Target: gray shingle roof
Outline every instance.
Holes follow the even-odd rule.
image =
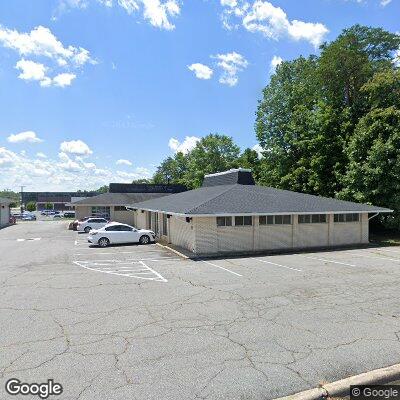
[[[248,185],[235,184],[233,185],[226,185],[205,187],[156,199],[145,201],[140,203],[132,204],[134,208],[171,213],[193,215],[253,214],[315,213],[338,212],[391,212],[392,210],[385,208],[311,195],[267,187]]]
[[[168,195],[168,193],[106,193],[84,199],[71,203],[72,205],[77,206],[81,205],[84,206],[124,206],[129,205],[133,203],[140,202],[161,197]]]

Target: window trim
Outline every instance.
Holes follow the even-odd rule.
[[[333,222],[336,224],[356,223],[360,223],[361,219],[360,215],[362,214],[359,212],[355,212],[357,213],[338,213],[334,214]],[[352,219],[353,220],[347,220],[348,216],[352,216]],[[343,221],[338,220],[342,217],[343,219]],[[353,219],[355,217],[356,215],[356,219]],[[338,219],[337,221],[335,220]]]
[[[217,229],[218,228],[232,227],[233,225],[233,221],[232,216],[217,216],[215,220],[216,220]],[[219,225],[218,223],[218,219],[224,219],[224,223],[223,225]],[[226,224],[226,220],[229,219],[230,219],[230,224]]]
[[[246,227],[253,226],[253,217],[248,215],[247,216],[243,215],[238,215],[234,217],[234,222],[235,222],[234,226],[242,227]],[[238,218],[241,218],[243,223],[241,223],[237,224],[236,222]],[[245,221],[245,220],[249,218],[250,218],[250,224],[246,224]]]
[[[292,214],[277,214],[275,215],[258,215],[259,219],[258,220],[259,226],[289,226],[293,225],[293,218]],[[289,217],[290,221],[289,223],[284,223],[285,218]],[[276,224],[276,220],[277,216],[280,220],[280,217],[282,222]],[[260,223],[261,219],[261,218],[265,218],[265,225],[264,223]],[[272,218],[272,223],[271,221]]]
[[[307,224],[327,224],[329,220],[328,215],[330,214],[322,213],[315,213],[313,214],[298,214],[298,224],[302,224],[300,225]],[[318,217],[318,221],[314,221],[312,220],[316,217]],[[321,221],[321,217],[323,217],[324,221]],[[304,222],[300,220],[304,218]],[[309,221],[306,221],[306,219],[309,219]]]

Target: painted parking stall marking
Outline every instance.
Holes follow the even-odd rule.
[[[41,240],[40,236],[39,238],[19,238],[15,240],[18,242],[33,241],[37,241]]]
[[[265,259],[255,258],[250,258],[253,260],[268,264],[278,267],[295,271],[300,272],[302,272],[303,271],[297,268],[291,267],[284,265],[268,261],[264,260]]]
[[[225,271],[237,276],[242,277],[242,275],[233,271],[218,265],[214,263],[212,263],[208,261],[202,260],[202,262],[214,267]]]
[[[347,266],[353,267],[357,267],[357,265],[347,263],[333,260],[324,258],[314,257],[297,254],[296,256],[302,257],[304,258],[311,259],[324,262],[330,263]]]
[[[150,281],[163,282],[169,282],[162,275],[150,267],[143,261],[127,261],[111,260],[98,262],[90,260],[84,261],[74,261],[73,263],[78,266],[92,271],[138,279]]]

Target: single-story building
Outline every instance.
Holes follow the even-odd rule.
[[[178,193],[187,189],[181,185],[163,185],[141,184],[116,184],[113,183],[109,185],[110,192],[69,203],[75,210],[75,217],[79,219],[90,216],[106,218],[114,221],[132,225],[136,225],[136,221],[135,214],[125,207],[131,204],[145,201],[150,199],[154,199],[166,196],[172,193]],[[119,190],[122,192],[113,192]]]
[[[285,249],[301,249],[369,243],[369,218],[380,213],[390,213],[391,209],[362,204],[255,185],[251,170],[236,169],[206,176],[201,188],[160,198],[156,198],[131,205],[134,210],[136,227],[151,229],[157,233],[159,237],[167,242],[190,251],[195,255],[213,255],[224,253],[252,252]]]
[[[12,202],[12,200],[5,198],[0,198],[0,228],[1,228],[9,224],[10,220],[10,205]]]

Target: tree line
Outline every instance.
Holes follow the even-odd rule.
[[[258,184],[313,194],[372,204],[391,208],[395,210],[394,216],[384,217],[385,225],[399,227],[400,215],[400,36],[381,29],[356,25],[344,30],[334,41],[321,45],[319,54],[284,62],[278,66],[269,83],[263,90],[256,112],[255,133],[262,150],[262,159],[254,150],[246,149],[243,153],[230,137],[213,133],[201,139],[193,150],[186,154],[179,153],[165,159],[157,169],[152,181],[159,183],[182,183],[193,189],[200,186],[204,175],[238,166],[252,168]]]

